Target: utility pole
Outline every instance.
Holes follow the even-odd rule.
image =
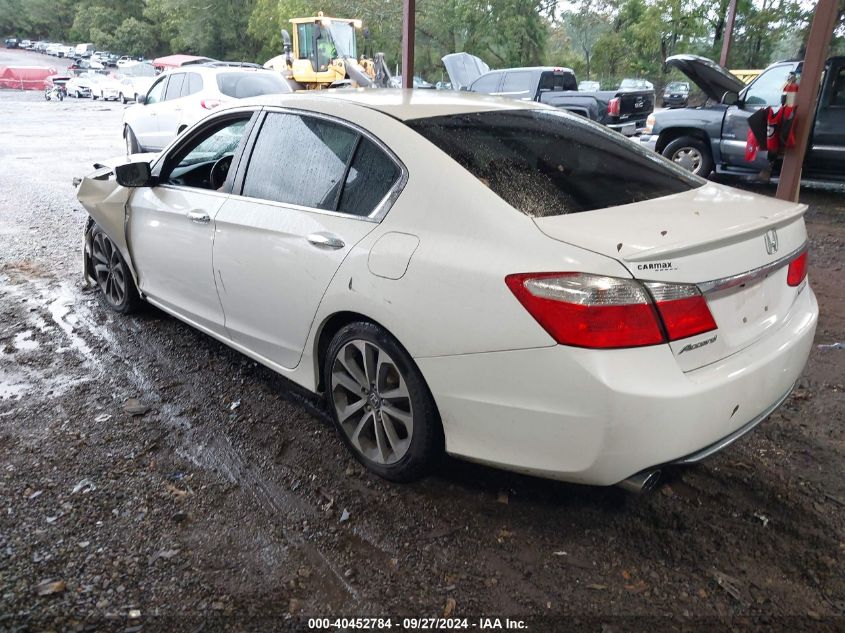
[[[728,58],[732,41],[736,12],[737,0],[730,0],[726,22],[723,32],[723,37],[722,48],[719,62],[721,66],[727,68]]]
[[[403,15],[402,44],[402,88],[413,88],[414,64],[415,30],[415,0],[404,0]]]
[[[824,68],[834,27],[838,16],[839,0],[818,0],[807,43],[796,101],[796,117],[794,125],[795,147],[786,150],[782,167],[776,196],[780,199],[797,202],[799,193],[802,167],[812,126],[822,73]]]

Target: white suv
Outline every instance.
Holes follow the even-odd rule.
[[[290,86],[279,73],[268,70],[243,67],[221,67],[210,64],[185,66],[163,73],[152,85],[146,95],[138,97],[138,103],[126,109],[123,120],[124,126],[123,134],[128,154],[161,150],[177,135],[220,105],[237,99],[269,94],[293,92]]]

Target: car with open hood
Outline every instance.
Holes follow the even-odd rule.
[[[442,452],[527,473],[590,484],[648,486],[662,464],[702,460],[754,428],[787,397],[802,371],[812,345],[818,311],[807,277],[807,235],[803,218],[807,207],[707,182],[599,124],[543,104],[446,91],[385,89],[266,95],[221,107],[174,139],[161,153],[105,161],[79,185],[78,198],[90,215],[84,236],[85,278],[98,288],[106,306],[125,314],[147,301],[325,398],[340,439],[366,468],[391,480],[408,481],[436,468]]]
[[[707,176],[714,171],[720,174],[743,176],[755,175],[770,166],[765,148],[750,162],[745,159],[750,116],[762,108],[780,106],[784,87],[791,73],[800,78],[802,61],[785,61],[772,64],[747,86],[725,69],[707,58],[684,54],[666,58],[667,66],[678,69],[700,88],[707,99],[702,105],[658,112],[650,116],[641,140],[644,144],[697,175]],[[807,180],[845,182],[845,57],[832,57],[827,61],[815,110],[810,114],[813,126],[804,164],[802,177]],[[798,111],[796,117],[807,117],[807,113]],[[778,174],[779,164],[774,164],[774,174]]]
[[[565,67],[526,67],[492,70],[478,57],[463,52],[445,55],[442,59],[450,78],[453,89],[522,100],[535,101],[566,110],[603,124],[630,137],[644,127],[648,116],[654,110],[654,97],[653,86],[646,88],[632,87],[624,89],[607,91],[593,90],[581,90],[573,70]]]

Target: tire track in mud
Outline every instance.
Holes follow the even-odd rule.
[[[159,411],[157,421],[167,429],[167,441],[176,454],[203,469],[238,485],[239,494],[249,494],[262,510],[267,523],[280,530],[285,541],[298,548],[315,568],[324,570],[320,591],[325,602],[338,609],[363,606],[361,594],[344,577],[339,565],[293,527],[296,522],[321,520],[319,509],[306,503],[297,495],[268,480],[257,470],[249,465],[241,452],[233,446],[224,433],[192,424],[190,419],[179,411],[185,409],[164,401],[155,383],[142,368],[152,362],[159,371],[158,378],[171,383],[185,380],[185,372],[165,354],[161,354],[144,330],[143,317],[116,317],[109,314],[105,324],[98,323],[79,289],[46,275],[36,277],[12,266],[5,266],[5,274],[0,275],[0,291],[14,300],[36,305],[38,310],[48,313],[51,325],[38,313],[32,312],[28,320],[35,326],[63,337],[64,345],[53,339],[58,353],[75,355],[81,362],[85,375],[62,381],[66,388],[101,379],[108,374],[114,378],[114,365],[119,365],[125,378],[138,393],[143,393],[145,402]],[[50,381],[41,371],[26,377],[27,391]],[[191,380],[193,388],[180,390],[180,397],[203,390],[201,376]],[[112,330],[124,325],[134,347]],[[96,303],[100,310],[105,310],[94,294],[87,303]],[[59,397],[65,390],[53,390],[51,397]],[[282,466],[289,479],[296,474]],[[0,361],[6,361],[6,355],[0,355]]]

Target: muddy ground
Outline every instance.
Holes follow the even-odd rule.
[[[786,630],[841,628],[845,611],[844,350],[815,348],[798,387],[785,405],[751,435],[698,467],[673,471],[656,493],[636,498],[614,488],[590,488],[525,477],[451,460],[432,477],[413,485],[392,485],[365,473],[347,456],[316,399],[233,350],[152,308],[129,318],[110,313],[81,279],[81,240],[85,213],[75,199],[71,179],[90,170],[93,162],[121,152],[121,105],[84,101],[45,102],[39,94],[2,91],[0,95],[0,630],[266,630],[308,627],[302,616],[459,616],[527,617],[534,630],[563,630],[573,617],[586,618],[577,630],[660,630],[668,621],[630,619],[634,616],[679,616],[705,631],[724,621],[737,628],[751,622]],[[817,344],[845,341],[845,194],[804,190],[812,252],[810,278],[821,305]],[[138,399],[146,414],[128,414],[126,399]]]

